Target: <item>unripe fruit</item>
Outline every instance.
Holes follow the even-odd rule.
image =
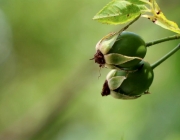
[[[119,34],[115,33],[116,34],[110,34],[106,36],[101,40],[97,43],[96,47],[96,51],[97,51],[94,57],[96,63],[100,64],[100,66],[105,66],[111,68],[115,68],[119,69],[124,68],[130,68],[136,66],[144,57],[146,53],[146,46],[144,41],[140,36],[136,34],[131,32],[124,31]]]
[[[139,97],[143,94],[147,92],[149,88],[152,83],[154,76],[153,70],[148,62],[142,61],[143,62],[139,63],[139,67],[138,70],[131,73],[127,71],[117,70],[111,70],[107,76],[103,87],[102,96],[106,96],[110,94],[114,97],[120,99],[134,99]]]

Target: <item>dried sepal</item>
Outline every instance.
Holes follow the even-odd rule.
[[[122,83],[126,78],[125,76],[116,76],[114,77],[110,78],[112,79],[106,80],[108,81],[108,85],[110,90],[114,90],[118,88],[119,88]]]
[[[120,33],[111,33],[107,35],[100,40],[96,45],[96,51],[99,51],[97,50],[101,51],[101,53],[105,55],[106,54],[107,54],[114,44],[119,34]]]
[[[142,60],[142,58],[136,57],[131,57],[124,55],[115,53],[111,53],[111,54],[104,55],[105,62],[108,64],[118,65],[123,64],[130,61],[137,59],[138,60]]]

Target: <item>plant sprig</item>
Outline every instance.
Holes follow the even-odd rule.
[[[149,0],[151,1],[143,0],[114,0],[110,2],[104,7],[95,15],[93,19],[98,21],[102,23],[109,24],[117,25],[118,24],[124,24],[133,20],[141,14],[141,18],[142,17],[149,19],[149,20],[157,25],[161,26],[163,28],[167,29],[176,33],[180,34],[180,30],[178,26],[175,22],[168,20],[161,10],[159,6],[156,1],[157,0]]]

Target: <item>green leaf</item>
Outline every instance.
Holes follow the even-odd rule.
[[[154,23],[162,27],[163,28],[167,29],[169,30],[180,34],[180,30],[178,26],[175,22],[168,20],[164,15],[160,9],[156,1],[154,0],[150,0],[149,3],[150,1],[150,5],[152,9],[151,8],[153,15],[143,15],[143,17],[145,17],[149,19]]]
[[[141,11],[141,13],[143,13],[147,10],[150,10],[144,5],[137,5]]]
[[[138,5],[142,5],[146,4],[146,3],[140,0],[124,0],[134,4]]]
[[[111,53],[111,54],[104,55],[105,62],[108,64],[118,65],[123,64],[130,61],[135,60],[135,59],[142,60],[141,58],[137,57],[131,57],[119,54],[115,53]]]
[[[144,10],[150,10],[145,6],[147,3],[141,0],[124,0],[129,2],[133,4],[134,4],[139,7],[139,9],[141,10],[141,14]]]
[[[180,30],[178,26],[175,22],[169,20],[164,16],[162,12],[157,16],[151,17],[148,18],[152,21],[152,22],[162,27],[163,28],[170,30],[179,34],[180,34]]]
[[[128,22],[131,21],[137,17],[141,14],[141,12],[138,6],[127,1],[115,0],[114,0],[109,3],[100,11],[95,15],[93,19],[98,21],[102,23],[111,24],[123,24]]]

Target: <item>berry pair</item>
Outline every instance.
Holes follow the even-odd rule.
[[[108,74],[104,83],[102,92],[102,96],[112,95],[114,97],[120,99],[135,99],[139,97],[144,94],[148,93],[149,88],[152,83],[154,76],[153,70],[148,62],[144,61],[143,58],[145,57],[147,49],[146,47],[146,43],[144,41],[140,36],[136,34],[131,32],[124,31],[111,34],[110,34],[106,36],[97,43],[96,48],[96,53],[94,56],[95,63],[99,63],[100,67],[105,67],[113,69],[108,73]]]

